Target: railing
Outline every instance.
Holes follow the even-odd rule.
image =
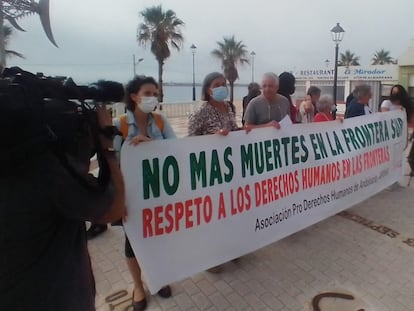
[[[198,101],[194,102],[174,103],[163,103],[157,106],[157,112],[163,113],[167,118],[180,117],[187,117],[201,106],[202,101]],[[117,117],[125,112],[125,105],[122,103],[117,103],[111,107],[113,117]],[[239,119],[241,118],[242,110],[241,101],[237,100],[234,103],[236,107],[236,118]],[[162,109],[159,108],[162,107]]]
[[[189,115],[199,108],[202,102],[187,102],[185,103],[164,103],[160,104],[157,108],[157,111],[161,112],[167,117],[184,117]],[[162,107],[162,109],[159,108]]]

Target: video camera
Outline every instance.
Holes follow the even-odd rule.
[[[78,142],[86,133],[91,134],[97,144],[98,133],[102,130],[98,127],[95,107],[96,103],[110,103],[121,101],[124,95],[123,85],[117,82],[101,80],[88,86],[77,86],[71,78],[61,77],[47,77],[42,74],[34,74],[23,70],[17,67],[6,68],[0,76],[0,137],[3,147],[0,153],[0,161],[7,166],[19,161],[25,161],[33,155],[48,150],[52,150],[56,153],[62,154],[73,151],[78,146]],[[116,128],[108,128],[104,134],[109,137],[117,134]]]

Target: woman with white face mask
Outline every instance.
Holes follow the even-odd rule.
[[[202,88],[202,100],[205,101],[199,109],[191,115],[189,119],[188,132],[189,136],[213,134],[227,135],[230,131],[239,130],[235,118],[234,106],[226,100],[228,96],[228,90],[226,84],[226,80],[223,74],[216,72],[214,72],[207,75],[204,80]]]
[[[125,96],[125,101],[127,112],[123,118],[121,123],[121,118],[113,120],[115,124],[122,133],[124,128],[127,133],[123,139],[129,143],[135,145],[155,139],[160,139],[177,138],[167,119],[162,115],[153,113],[158,104],[158,85],[152,77],[137,76],[126,85]],[[107,230],[107,224],[92,224],[86,233],[89,240],[101,234]],[[119,151],[123,140],[119,135],[114,140],[114,148]]]
[[[142,142],[157,139],[162,139],[177,138],[167,119],[162,115],[153,113],[158,104],[158,85],[152,77],[137,76],[126,85],[125,95],[126,109],[127,107],[126,121],[128,125],[128,135],[126,141],[136,146]],[[162,118],[162,121],[158,121],[157,118]],[[161,122],[163,126],[159,126]]]
[[[137,148],[145,148],[145,142],[153,140],[177,138],[171,126],[165,116],[153,112],[158,104],[158,85],[152,77],[137,76],[126,85],[125,92],[125,100],[127,111],[126,116],[122,119],[116,119],[114,123],[122,133],[125,138],[125,142],[137,146]],[[141,278],[141,271],[137,260],[126,236],[125,247],[125,253],[127,264],[134,282],[133,299],[133,311],[140,311],[145,310],[147,306],[147,302],[143,285]],[[171,287],[168,285],[162,288],[158,293],[160,297],[167,298],[171,296]],[[114,142],[114,148],[120,150],[121,142]]]

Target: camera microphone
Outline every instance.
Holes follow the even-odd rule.
[[[119,102],[123,100],[124,94],[124,88],[122,84],[114,81],[100,80],[88,86],[88,98],[91,98],[97,101],[108,101]]]

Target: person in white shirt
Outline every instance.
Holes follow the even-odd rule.
[[[390,93],[389,99],[383,101],[381,105],[381,112],[393,111],[398,110],[402,110],[406,112],[407,116],[407,122],[409,123],[412,118],[412,111],[411,106],[410,99],[407,92],[403,86],[397,84],[392,87]],[[414,176],[414,144],[412,144],[409,154],[407,158],[411,169],[410,176]],[[402,186],[397,182],[396,182],[390,186],[389,190],[396,190]]]
[[[397,84],[392,87],[390,93],[389,99],[383,101],[381,105],[381,112],[391,111],[400,109],[403,110],[409,109],[410,101],[407,92],[403,86]]]

